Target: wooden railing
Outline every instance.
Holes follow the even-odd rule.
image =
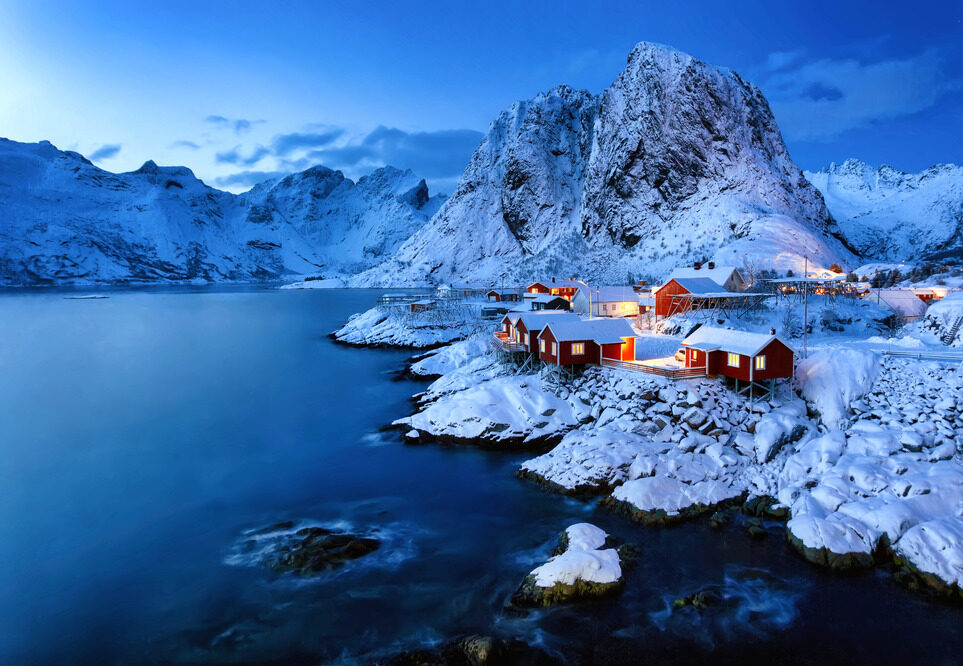
[[[510,340],[505,333],[495,333],[493,336],[493,342],[496,347],[504,351],[517,352],[523,352],[528,351],[527,347],[524,344]]]
[[[914,358],[918,360],[929,359],[938,360],[963,361],[963,352],[939,352],[899,350],[885,350],[881,353],[890,356]]]
[[[673,379],[682,379],[706,376],[706,367],[684,368],[668,368],[629,362],[613,359],[603,358],[600,363],[604,367],[610,367],[657,375]]]

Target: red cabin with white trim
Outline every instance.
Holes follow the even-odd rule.
[[[792,377],[794,372],[794,350],[774,333],[764,334],[702,326],[681,342],[685,350],[685,367],[690,368],[707,368],[707,375],[719,375],[748,382],[764,381]]]
[[[574,321],[570,319],[553,321],[547,324],[538,337],[539,343],[539,357],[542,361],[556,365],[573,365],[600,364],[602,357],[617,360],[635,360],[635,332],[625,319],[604,319],[582,320],[576,317]]]

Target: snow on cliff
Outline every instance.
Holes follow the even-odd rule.
[[[238,281],[264,280],[305,273],[350,274],[365,269],[391,253],[438,209],[440,202],[414,174],[389,167],[378,170],[355,183],[322,166],[259,186],[245,194],[235,195],[208,187],[186,167],[160,167],[150,161],[134,172],[115,174],[99,169],[77,153],[58,150],[48,142],[29,144],[0,139],[0,285],[171,281],[175,280]]]
[[[916,174],[906,173],[885,165],[875,168],[855,159],[850,159],[839,165],[834,164],[817,172],[806,172],[806,177],[819,189],[845,236],[861,255],[877,259],[897,261],[956,258],[963,256],[963,167],[947,164],[937,165]]]
[[[512,106],[497,118],[466,169],[455,193],[429,223],[405,242],[391,260],[359,276],[359,285],[411,284],[501,278],[523,281],[534,275],[577,275],[619,283],[631,276],[661,277],[678,264],[706,258],[740,265],[747,254],[760,266],[800,269],[804,251],[815,265],[854,265],[854,256],[846,247],[821,197],[790,159],[767,102],[759,90],[733,72],[713,67],[666,47],[641,42],[630,54],[625,71],[599,96],[562,86]]]

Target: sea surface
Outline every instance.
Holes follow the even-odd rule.
[[[29,291],[0,293],[0,662],[13,664],[120,663],[360,663],[471,632],[519,638],[571,662],[708,661],[787,663],[960,663],[963,653],[963,609],[915,596],[879,570],[841,577],[809,566],[788,547],[777,524],[766,538],[752,539],[739,524],[715,532],[702,522],[667,529],[641,528],[586,502],[547,493],[513,475],[524,454],[486,452],[467,447],[404,445],[399,433],[381,428],[412,410],[411,396],[426,384],[397,377],[410,352],[343,347],[327,336],[351,314],[369,307],[379,292],[364,290],[197,289],[103,290],[99,299],[73,298],[90,292]],[[638,547],[641,557],[618,597],[527,614],[506,611],[505,605],[524,575],[547,558],[561,529],[588,520]],[[384,543],[376,553],[311,580],[272,573],[243,547],[246,533],[286,520],[375,533]],[[714,590],[725,603],[704,611],[671,612],[672,600],[702,589]]]

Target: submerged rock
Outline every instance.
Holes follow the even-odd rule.
[[[406,651],[382,660],[377,660],[373,663],[395,666],[482,666],[488,664],[547,664],[556,663],[547,654],[521,640],[500,638],[481,635],[469,635],[448,641],[436,648],[428,648]]]
[[[618,591],[624,582],[621,564],[622,552],[612,546],[612,541],[604,531],[589,523],[580,523],[568,527],[560,537],[559,544],[550,560],[530,573],[524,580],[511,599],[512,605],[518,607],[537,607],[609,595]],[[632,555],[634,560],[634,553],[627,550],[626,556]]]
[[[309,575],[338,567],[349,561],[357,559],[376,551],[381,545],[379,540],[364,535],[333,531],[322,527],[309,527],[298,530],[290,541],[277,549],[268,560],[267,564],[271,569],[281,572],[291,572],[301,575]]]
[[[228,563],[258,564],[279,573],[292,573],[302,576],[314,575],[340,567],[349,562],[366,556],[378,550],[382,544],[380,540],[365,532],[352,532],[313,525],[298,528],[294,521],[282,521],[266,527],[248,531],[244,540],[239,543],[236,555],[228,559]]]

